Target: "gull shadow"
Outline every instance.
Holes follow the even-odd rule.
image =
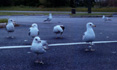
[[[36,67],[47,68],[51,65],[50,64],[46,62],[43,63],[45,64],[36,63],[33,61],[31,61],[31,65],[32,67]]]
[[[60,38],[62,37],[54,37],[51,39],[58,40],[62,40],[67,38],[64,37]]]

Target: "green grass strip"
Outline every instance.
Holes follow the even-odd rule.
[[[0,19],[0,23],[7,23],[8,21],[8,19]]]

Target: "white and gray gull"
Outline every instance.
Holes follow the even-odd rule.
[[[8,24],[7,22],[6,29],[8,33],[10,33],[14,32],[15,28],[14,24],[12,23],[15,22],[14,20],[10,19],[8,19]],[[9,36],[11,38],[15,38],[13,36]]]
[[[43,54],[47,51],[45,50],[48,49],[48,45],[46,41],[43,41],[39,38],[41,37],[36,36],[33,40],[31,48],[31,51],[35,53],[37,56],[37,61],[36,59],[35,63],[39,63],[43,64],[45,63],[41,60],[38,60],[38,56],[39,54]]]
[[[56,25],[55,27],[54,25],[53,31],[56,35],[59,34],[62,36],[63,33],[65,28],[63,25]],[[57,38],[57,37],[56,36],[56,38]],[[62,37],[61,36],[61,38],[62,38]]]
[[[33,23],[31,27],[29,29],[29,37],[30,35],[33,39],[34,37],[39,35],[39,31],[38,26],[36,23]]]
[[[44,21],[44,22],[48,21],[49,23],[52,19],[52,14],[50,13],[48,18],[45,20]]]
[[[86,31],[83,36],[83,40],[86,42],[90,42],[91,43],[91,47],[90,45],[88,49],[85,49],[85,51],[95,51],[95,49],[92,49],[92,44],[93,46],[92,40],[93,42],[95,38],[95,34],[94,31],[92,27],[96,27],[92,22],[88,22],[86,25],[87,30]]]
[[[105,21],[111,21],[111,18],[107,17],[104,15],[103,14],[102,19]]]

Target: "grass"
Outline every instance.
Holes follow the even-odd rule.
[[[0,7],[0,10],[6,10],[10,11],[8,10],[17,11],[69,11],[70,12],[72,8],[68,7],[56,8],[45,8],[33,7],[21,6],[17,6],[15,7]],[[103,12],[101,13],[94,13],[90,14],[84,13],[78,13],[74,15],[71,15],[71,13],[52,13],[55,14],[62,14],[74,16],[87,16],[100,15],[111,15],[114,13],[102,13],[105,12],[117,12],[117,8],[115,7],[105,7],[103,8],[92,8],[92,12]],[[44,12],[40,13],[32,13],[18,12],[0,12],[0,15],[38,15],[43,14],[44,15],[48,15],[48,13],[42,13]],[[83,7],[78,7],[80,8],[75,8],[76,10],[76,12],[87,12],[87,8]]]
[[[92,14],[84,13],[78,13],[74,14],[69,14],[74,17],[77,16],[90,16],[101,17],[103,15],[109,16],[112,17],[113,13],[90,13]]]
[[[113,13],[90,13],[92,14],[84,13],[78,13],[74,14],[68,13],[51,13],[54,15],[64,15],[77,16],[92,16],[103,15],[107,15],[112,16]],[[19,12],[21,13],[17,12],[0,12],[0,15],[10,15],[8,16],[13,15],[48,15],[50,13],[31,13]]]
[[[50,13],[32,13],[20,12],[0,12],[0,15],[48,15]]]
[[[0,10],[12,10],[12,11],[14,10],[17,11],[15,10],[20,11],[71,11],[71,8],[69,7],[55,8],[46,8],[34,7],[20,6],[17,6],[13,7],[0,7]],[[95,12],[117,12],[117,8],[115,7],[105,7],[103,8],[92,8],[92,11]],[[83,7],[77,7],[79,8],[75,8],[77,12],[87,12],[87,8]]]
[[[0,15],[26,15],[37,14],[35,13],[26,13],[14,12],[0,12]]]
[[[8,19],[0,19],[0,23],[7,23],[8,21]]]
[[[117,7],[106,7],[102,8],[92,8],[92,11],[97,12],[117,12]]]

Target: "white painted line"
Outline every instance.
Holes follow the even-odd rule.
[[[73,43],[64,43],[52,44],[47,45],[50,46],[57,46],[70,45],[76,45],[85,44],[89,44],[91,43],[83,42],[77,42]],[[21,46],[1,46],[0,49],[7,49],[20,48],[30,48],[32,46],[30,45],[25,45]],[[93,44],[106,43],[117,43],[117,41],[94,41]]]
[[[25,46],[27,45],[23,46],[4,46],[0,47],[0,49],[10,49],[21,48],[30,48],[32,46],[30,45]]]
[[[93,43],[97,44],[102,43],[117,43],[117,41],[94,41]]]
[[[52,44],[47,45],[50,46],[56,46],[69,45],[73,45],[84,44],[88,44],[90,43],[82,42],[78,42],[74,43],[64,43]]]
[[[47,45],[50,46],[57,46],[68,45],[72,45],[85,44],[92,44],[88,42],[77,42],[75,43],[64,43],[52,44]],[[93,44],[106,43],[116,43],[117,41],[94,41]]]

